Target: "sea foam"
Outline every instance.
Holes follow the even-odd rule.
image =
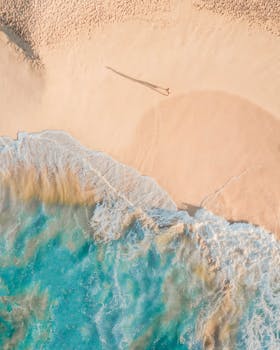
[[[115,161],[103,153],[87,150],[65,132],[45,132],[37,134],[20,134],[17,140],[1,137],[0,156],[1,190],[0,237],[0,285],[1,289],[0,314],[3,331],[0,337],[1,346],[5,349],[15,348],[96,349],[203,349],[279,349],[280,335],[280,245],[273,235],[253,225],[240,223],[233,224],[202,209],[192,217],[185,211],[179,211],[166,192],[150,178],[142,176],[134,170]]]

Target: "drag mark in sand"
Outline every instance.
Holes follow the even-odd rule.
[[[205,207],[207,201],[212,200],[222,193],[221,192],[225,189],[226,185],[227,186],[234,181],[238,180],[244,175],[248,173],[248,171],[252,169],[252,168],[253,167],[245,169],[243,172],[242,171],[239,175],[230,177],[223,185],[213,192],[209,194],[204,198],[202,200],[200,203],[199,207],[201,208]]]
[[[168,88],[164,88],[154,84],[150,83],[149,82],[137,79],[122,73],[116,70],[111,67],[107,66],[105,66],[105,68],[122,77],[130,80],[137,83],[145,86],[153,90],[162,95],[169,96],[170,92],[170,89]]]

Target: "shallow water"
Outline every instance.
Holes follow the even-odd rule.
[[[160,254],[151,236],[147,237],[145,231],[137,221],[129,228],[121,239],[105,243],[97,243],[88,236],[84,223],[91,210],[87,208],[67,207],[46,207],[40,203],[35,203],[28,209],[23,205],[18,205],[16,217],[9,212],[16,208],[7,208],[5,228],[2,226],[1,247],[1,266],[0,270],[1,284],[1,348],[36,349],[79,349],[148,348],[184,348],[183,344],[191,339],[196,343],[194,337],[198,313],[207,303],[207,299],[202,298],[202,283],[193,278],[183,262],[176,259],[175,248],[179,243],[175,242],[168,252]],[[182,299],[183,308],[179,307],[177,298]],[[146,240],[146,249],[139,246]],[[184,308],[190,304],[188,313]]]
[[[203,349],[205,325],[224,297],[224,281],[216,276],[209,281],[201,272],[207,263],[201,254],[197,253],[200,248],[192,233],[186,231],[162,242],[158,239],[167,233],[154,234],[137,220],[129,227],[121,238],[107,242],[97,242],[92,239],[86,222],[95,208],[72,206],[47,206],[39,202],[25,203],[11,203],[1,213],[1,248],[0,289],[1,293],[0,312],[1,327],[0,342],[2,349],[114,349]],[[242,303],[241,311],[227,320],[234,333],[225,335],[225,348],[233,343],[236,349],[250,349],[253,343],[260,349],[276,349],[279,342],[279,289],[279,280],[270,284],[270,276],[260,276],[257,281],[251,276],[252,282],[232,296]],[[164,211],[156,211],[156,217],[161,216],[174,225],[174,216]],[[206,225],[203,229],[218,230],[224,227],[214,217],[212,225]],[[260,275],[268,273],[256,262]],[[192,221],[185,213],[181,213],[181,220]],[[245,227],[240,226],[235,229],[241,234]],[[236,315],[237,326],[232,324]],[[250,252],[257,257],[260,252]],[[224,265],[225,270],[231,267]],[[248,270],[254,267],[252,263]]]
[[[142,197],[150,199],[136,209],[131,201],[137,197],[137,190],[130,194],[130,200],[114,188],[118,186],[116,179],[112,192],[104,187],[103,192],[107,194],[97,203],[88,205],[47,203],[38,199],[21,200],[5,187],[0,187],[0,349],[219,349],[280,349],[280,244],[270,234],[249,224],[231,224],[201,209],[193,219],[186,212],[174,210],[170,201],[160,200],[167,205],[156,206],[152,195]],[[12,145],[17,155],[24,144]]]

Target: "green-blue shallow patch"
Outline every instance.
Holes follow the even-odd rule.
[[[60,206],[46,206],[38,201],[28,205],[21,203],[11,206],[7,205],[0,215],[0,348],[22,350],[36,349],[48,350],[149,349],[167,350],[191,349],[198,350],[203,348],[203,327],[223,300],[224,290],[222,285],[213,285],[209,288],[201,276],[199,244],[186,232],[178,238],[172,239],[163,250],[155,239],[157,234],[136,220],[119,239],[106,242],[95,241],[88,221],[95,208]],[[242,314],[238,319],[235,343],[235,349],[248,349],[248,334],[256,344],[255,349],[266,349],[280,339],[279,323],[276,316],[279,311],[277,301],[279,290],[274,289],[268,270],[260,271],[257,263],[252,270],[262,278],[255,288],[240,287],[238,278],[235,286],[245,291],[241,296]],[[209,223],[203,233],[214,239],[210,242],[218,250],[228,238],[238,242],[240,225],[219,241],[215,237],[215,233],[232,229],[226,223],[206,214],[204,219]],[[156,210],[151,213],[164,233],[170,222],[176,223],[180,214]],[[235,252],[241,252],[238,243],[231,256],[225,256],[225,269],[230,270]],[[249,254],[254,258],[260,252],[256,250]],[[260,329],[256,329],[257,320],[262,320]],[[248,274],[244,280],[253,278]],[[238,257],[244,257],[242,251]],[[239,299],[233,301],[239,303]]]
[[[189,283],[185,266],[175,261],[173,253],[160,254],[152,243],[147,251],[139,252],[133,257],[133,253],[145,235],[140,223],[136,222],[121,239],[107,243],[97,243],[87,236],[84,230],[70,212],[59,206],[51,215],[46,212],[43,205],[39,204],[34,210],[21,213],[21,228],[15,235],[12,247],[1,252],[7,255],[6,264],[0,267],[0,272],[2,297],[0,301],[0,348],[33,349],[110,349],[135,347],[140,349],[142,347],[154,349],[184,349],[189,334],[194,334],[195,324],[199,309],[177,310],[172,317],[168,317],[169,310],[164,295],[168,278],[180,274],[178,285]],[[61,217],[68,220],[67,229],[60,227]],[[26,253],[32,239],[34,248],[31,255]],[[188,295],[188,298],[195,298],[195,295]],[[195,293],[201,292],[198,287]]]

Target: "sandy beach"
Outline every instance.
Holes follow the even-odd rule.
[[[280,101],[279,97],[280,79],[280,65],[279,6],[277,2],[249,1],[247,11],[240,5],[243,1],[237,1],[235,6],[230,6],[231,1],[132,1],[128,4],[115,1],[97,1],[94,7],[91,1],[57,1],[55,6],[50,0],[43,5],[21,1],[0,0],[0,134],[16,138],[18,132],[36,132],[44,130],[64,130],[88,148],[105,152],[117,160],[133,167],[142,174],[153,177],[170,195],[178,207],[192,211],[201,206],[231,221],[244,221],[261,226],[280,237]]]
[[[0,344],[1,349],[157,350],[186,350],[279,349],[280,319],[280,75],[280,2],[272,0],[0,0]]]

